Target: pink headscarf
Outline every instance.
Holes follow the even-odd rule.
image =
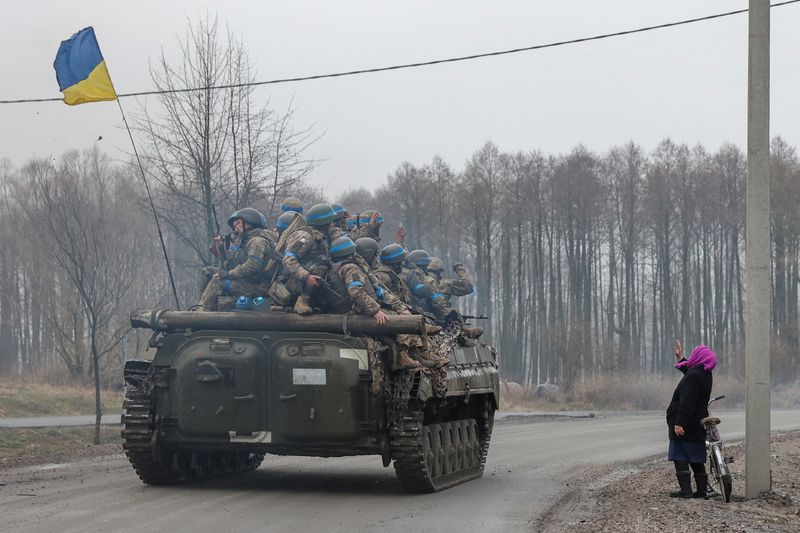
[[[702,344],[694,348],[688,360],[684,360],[677,363],[674,366],[679,369],[684,367],[689,368],[700,365],[706,370],[710,371],[714,369],[717,363],[717,357],[713,350]]]

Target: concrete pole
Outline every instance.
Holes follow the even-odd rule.
[[[770,404],[771,276],[771,264],[769,149],[769,77],[770,7],[769,0],[749,0],[748,125],[745,268],[746,304],[746,480],[745,498],[756,498],[760,493],[771,489],[770,453]]]

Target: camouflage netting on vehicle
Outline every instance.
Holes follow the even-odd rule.
[[[450,360],[450,355],[457,344],[462,329],[460,324],[456,323],[450,323],[437,334],[428,337],[428,353],[431,359],[438,364],[435,368],[423,370],[430,375],[432,389],[435,396],[443,398],[446,394],[447,390],[447,366]]]
[[[366,337],[367,348],[372,376],[371,392],[377,395],[383,390],[388,392],[388,383],[386,380],[386,371],[381,356],[381,352],[386,348],[382,343],[370,337]]]

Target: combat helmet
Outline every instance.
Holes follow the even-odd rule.
[[[396,264],[404,260],[408,255],[407,250],[399,244],[395,243],[391,243],[383,248],[380,253],[380,261],[384,264]]]
[[[363,237],[356,240],[355,242],[358,254],[368,262],[372,262],[378,253],[379,246],[377,241],[375,239],[368,237]]]
[[[276,229],[281,232],[285,231],[292,223],[296,218],[304,216],[301,213],[293,211],[288,211],[281,214],[278,218],[276,222]]]
[[[358,217],[358,224],[362,225],[370,223],[373,217],[376,216],[376,222],[380,225],[385,221],[379,211],[369,209],[371,210],[366,210],[360,213]]]
[[[347,216],[347,211],[342,205],[334,202],[331,206],[335,214],[334,220],[339,220]]]
[[[356,252],[357,246],[349,237],[344,237],[339,237],[332,242],[328,251],[331,258],[335,260],[344,258]]]
[[[318,203],[311,207],[308,211],[305,216],[307,223],[312,226],[326,226],[335,220],[335,215],[334,211],[330,204],[324,203]]]
[[[234,211],[228,218],[228,225],[232,228],[236,219],[240,218],[252,227],[263,228],[267,226],[267,219],[261,212],[251,207],[247,207]]]
[[[292,211],[300,213],[303,213],[304,211],[301,200],[298,198],[293,196],[289,196],[283,200],[281,206],[281,210],[284,212]]]
[[[426,268],[430,262],[430,254],[426,250],[418,249],[414,250],[408,255],[407,260],[411,263],[422,268]]]
[[[437,257],[431,256],[429,263],[427,267],[427,271],[431,272],[440,273],[444,270],[444,265],[441,259]]]

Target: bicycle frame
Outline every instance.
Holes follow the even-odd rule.
[[[725,502],[729,502],[731,493],[732,483],[731,477],[724,451],[724,442],[721,437],[717,428],[718,418],[716,423],[704,423],[706,434],[705,444],[709,460],[711,482],[708,487],[717,486],[711,489],[720,494]],[[710,400],[708,405],[725,397],[723,395]]]

